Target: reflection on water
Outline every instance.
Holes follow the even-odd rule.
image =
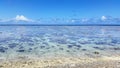
[[[107,56],[116,55],[120,55],[120,26],[0,26],[0,57],[3,58],[14,58],[22,55],[23,56],[36,57],[40,57],[59,56],[82,56],[80,57],[87,56],[92,56],[90,57],[99,56]]]

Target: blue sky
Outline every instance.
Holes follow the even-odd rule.
[[[69,18],[73,17],[80,18],[84,18],[99,17],[105,15],[109,15],[115,17],[120,17],[120,0],[0,0],[0,19],[3,18],[12,18],[16,16],[17,15],[23,15],[29,18],[35,19],[44,18]]]

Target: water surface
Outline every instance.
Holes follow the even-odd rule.
[[[0,57],[4,59],[8,58],[11,59],[21,56],[36,57],[40,58],[41,57],[49,57],[62,56],[81,57],[96,57],[107,56],[120,55],[120,26],[0,26]]]

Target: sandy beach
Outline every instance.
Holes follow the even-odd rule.
[[[56,57],[56,58],[40,59],[21,59],[12,61],[8,60],[10,61],[4,61],[0,63],[0,68],[120,68],[120,57],[108,57],[92,58],[80,58],[68,57],[70,58],[66,57]]]

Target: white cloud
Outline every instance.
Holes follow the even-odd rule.
[[[73,19],[70,21],[73,23],[76,21]]]
[[[35,21],[26,17],[22,15],[18,15],[14,18],[6,19],[0,19],[0,22],[11,22],[9,21],[16,22],[22,21],[29,22],[35,22]]]
[[[1,19],[0,22],[7,22],[11,21],[11,19]]]
[[[108,17],[103,16],[102,15],[101,20],[105,21],[107,18]]]
[[[77,21],[73,19],[69,19],[65,21],[68,23],[70,22],[73,23]]]
[[[83,18],[81,21],[83,22],[87,22],[89,20],[87,18]]]
[[[28,22],[33,20],[29,19],[26,17],[22,15],[17,15],[15,18],[16,21],[28,21]]]

